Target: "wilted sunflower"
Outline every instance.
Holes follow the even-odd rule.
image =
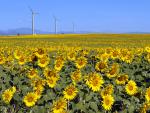
[[[128,80],[128,75],[124,74],[126,75],[121,75],[117,77],[116,82],[118,85],[125,85],[125,84]]]
[[[110,95],[107,95],[103,98],[102,105],[105,110],[111,110],[112,108],[112,104],[113,106],[115,99],[114,101],[114,97]]]
[[[65,113],[65,112],[67,109],[67,102],[64,98],[60,98],[60,99],[54,102],[52,108],[52,112],[55,113]]]
[[[86,83],[88,86],[90,88],[94,91],[99,91],[101,87],[104,82],[103,78],[100,74],[96,73],[92,73],[88,74],[88,75],[85,80],[86,80]]]
[[[145,97],[148,102],[150,102],[150,87],[146,89]]]
[[[126,84],[125,89],[127,93],[127,94],[132,95],[136,94],[138,89],[137,85],[136,84],[133,80],[131,80],[127,83],[129,84]]]
[[[78,92],[77,88],[73,85],[72,84],[68,86],[67,86],[63,92],[64,96],[65,99],[69,100],[73,100],[76,96]]]
[[[114,63],[111,68],[107,73],[106,76],[109,78],[116,77],[118,75],[119,71],[119,64],[115,63]]]
[[[38,97],[36,93],[32,92],[28,93],[23,99],[23,101],[27,107],[31,107],[35,105],[37,101]]]
[[[44,55],[46,56],[44,56],[39,59],[38,60],[38,65],[43,68],[47,66],[48,65],[50,60],[48,56]]]
[[[9,104],[13,96],[16,91],[16,88],[14,87],[12,87],[8,89],[3,92],[2,97],[3,101],[7,104]]]
[[[84,57],[80,57],[76,59],[75,63],[77,68],[79,69],[84,67],[87,63],[87,59]]]
[[[71,78],[74,84],[78,83],[81,79],[81,71],[79,70],[77,70],[71,73]]]
[[[95,68],[96,70],[102,72],[106,71],[107,67],[108,67],[106,62],[105,62],[99,61],[101,62],[97,62]]]
[[[108,95],[111,95],[113,93],[114,89],[112,88],[115,87],[111,84],[107,85],[109,86],[105,86],[107,87],[105,88],[101,91],[100,92],[100,93],[102,97],[103,98]]]

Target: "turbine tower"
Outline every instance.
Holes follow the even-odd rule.
[[[72,32],[75,33],[75,25],[73,21],[72,24]]]
[[[35,15],[39,14],[38,13],[33,11],[32,8],[29,7],[30,10],[32,14],[32,35],[36,34],[35,33],[35,24],[34,26],[35,19]]]
[[[53,15],[54,23],[54,31],[56,35],[57,33],[57,24],[58,20],[55,15]]]

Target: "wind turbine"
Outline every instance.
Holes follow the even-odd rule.
[[[54,23],[54,29],[56,35],[57,33],[57,23],[59,20],[55,17],[57,16],[53,15]]]
[[[38,13],[33,11],[32,8],[29,7],[30,10],[32,14],[32,35],[36,34],[35,33],[35,28],[34,24],[35,20],[35,15],[40,14]]]
[[[72,30],[73,34],[75,31],[75,25],[73,21],[72,23],[72,28],[73,32]]]

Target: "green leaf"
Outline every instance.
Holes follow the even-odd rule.
[[[90,107],[97,112],[98,111],[98,107],[96,103],[94,102],[90,102]]]

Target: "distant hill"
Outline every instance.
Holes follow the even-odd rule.
[[[0,31],[0,35],[11,35],[24,34],[32,34],[32,29],[28,28],[19,28],[15,29],[10,29],[6,31]],[[36,28],[35,33],[38,34],[45,34],[49,33],[49,32],[38,30]]]
[[[20,35],[27,34],[32,34],[32,29],[30,28],[19,28],[15,29],[11,29],[4,31],[0,30],[0,35],[13,35],[22,34]],[[74,33],[81,34],[91,34],[89,33],[96,34],[117,34],[117,32],[105,32],[107,31],[103,32],[98,32],[84,31],[78,31]],[[125,33],[121,32],[123,33],[119,32],[121,33],[118,32],[118,34],[150,34],[150,32],[123,32]],[[49,32],[36,29],[35,32],[35,34],[54,34],[54,32]],[[56,33],[61,34],[71,34],[74,32],[68,31],[59,31]]]

